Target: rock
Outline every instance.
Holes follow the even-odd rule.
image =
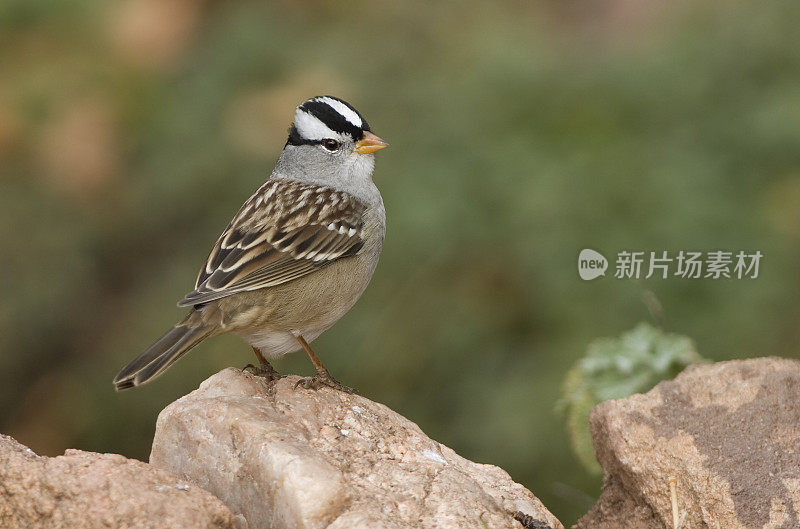
[[[123,528],[132,529],[198,528],[219,529],[247,528],[243,520],[237,518],[219,500],[200,488],[143,462],[129,459],[119,455],[68,450],[65,455],[53,458],[40,456],[8,436],[0,435],[0,526],[4,529],[30,528],[63,529]]]
[[[243,514],[251,529],[270,528],[279,529],[454,528],[489,529],[564,528],[530,491],[512,481],[506,472],[494,466],[473,463],[426,436],[418,426],[383,405],[359,396],[324,388],[315,391],[292,387],[299,378],[291,375],[273,382],[230,368],[210,377],[195,391],[170,405],[160,413],[150,459],[152,465],[168,470],[217,495],[234,512]]]
[[[689,367],[673,381],[663,382],[646,394],[602,403],[592,410],[590,424],[596,455],[604,471],[603,491],[597,505],[575,525],[577,529],[641,529],[673,527],[673,508],[670,496],[670,478],[674,479],[677,496],[677,512],[681,528],[733,528],[764,529],[800,527],[800,362],[775,357]]]

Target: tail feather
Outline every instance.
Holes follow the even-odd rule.
[[[120,371],[113,382],[117,391],[141,385],[155,378],[196,345],[211,334],[203,325],[197,326],[189,325],[185,319],[165,334],[135,359]]]

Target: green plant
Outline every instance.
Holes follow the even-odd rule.
[[[562,395],[557,407],[565,416],[572,449],[582,464],[592,473],[599,473],[600,468],[594,456],[588,422],[590,410],[598,403],[607,400],[623,398],[639,392],[647,391],[660,381],[672,378],[689,364],[707,361],[696,352],[694,342],[686,336],[666,332],[647,323],[642,323],[617,338],[599,338],[590,343],[584,356],[568,372],[562,386]]]

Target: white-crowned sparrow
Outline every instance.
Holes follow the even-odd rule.
[[[251,344],[259,360],[258,373],[271,378],[278,376],[267,360],[304,348],[314,364],[318,375],[300,381],[307,388],[325,385],[345,389],[331,376],[308,345],[344,315],[362,295],[378,263],[385,234],[385,212],[382,198],[372,179],[375,152],[388,145],[370,131],[369,125],[351,105],[330,95],[308,99],[296,109],[288,140],[269,179],[247,200],[218,239],[196,281],[195,288],[177,304],[182,307],[193,307],[189,314],[127,366],[113,380],[118,390],[144,384],[156,377],[202,340],[226,332],[235,332]]]

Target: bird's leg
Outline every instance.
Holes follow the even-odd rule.
[[[284,376],[279,374],[256,347],[252,347],[253,350],[259,362],[259,366],[254,366],[253,364],[249,364],[242,369],[242,371],[247,371],[257,376],[263,377],[270,381],[278,380]]]
[[[295,387],[301,386],[307,389],[319,389],[320,386],[327,386],[348,393],[355,393],[354,389],[343,385],[335,379],[331,375],[311,348],[307,341],[299,335],[295,337],[308,355],[316,370],[316,375],[312,377],[308,377],[302,378],[296,382]]]

